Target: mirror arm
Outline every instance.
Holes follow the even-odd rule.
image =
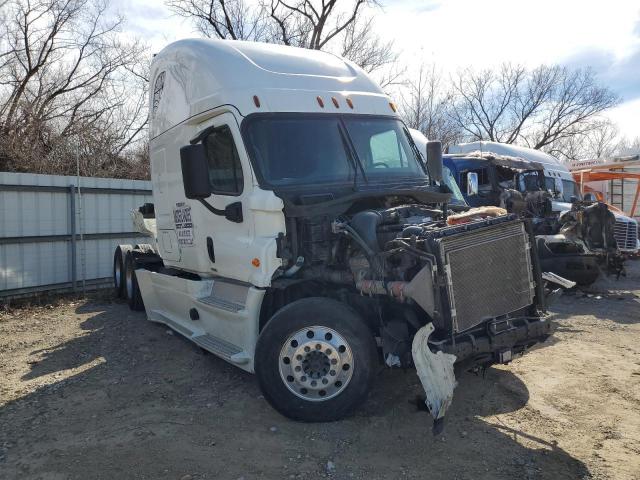
[[[237,223],[242,223],[243,221],[242,206],[241,202],[235,202],[230,204],[226,206],[224,210],[218,209],[214,207],[203,199],[198,199],[199,202],[205,206],[208,210],[214,214],[220,216],[224,216],[228,220]]]
[[[216,215],[221,216],[225,216],[225,210],[221,210],[214,207],[203,199],[198,199],[198,201],[202,204],[211,212]]]

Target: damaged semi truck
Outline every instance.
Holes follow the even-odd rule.
[[[508,211],[531,219],[536,237],[537,248],[543,270],[552,271],[581,285],[589,285],[597,279],[601,271],[618,275],[623,273],[625,255],[618,247],[627,243],[625,238],[619,238],[616,226],[619,222],[636,222],[632,219],[610,212],[605,203],[582,201],[581,194],[569,171],[553,157],[543,152],[522,147],[492,142],[473,142],[449,147],[449,154],[444,156],[444,163],[452,172],[468,204],[473,207],[493,205],[503,207]]]
[[[425,389],[427,406],[436,420],[443,418],[455,388],[454,362],[468,369],[506,362],[551,335],[553,327],[545,315],[545,290],[530,224],[512,215],[490,215],[465,225],[448,225],[452,193],[442,180],[442,159],[439,142],[430,143],[426,160],[418,150],[388,97],[358,66],[331,54],[282,46],[233,41],[183,40],[170,45],[155,56],[151,66],[150,117],[150,149],[154,203],[134,212],[135,225],[154,238],[150,245],[118,246],[114,256],[115,287],[133,309],[145,310],[149,320],[167,325],[206,350],[255,375],[268,402],[284,415],[302,421],[328,421],[344,417],[364,400],[379,365],[415,366]]]

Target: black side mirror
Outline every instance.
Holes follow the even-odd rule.
[[[437,182],[441,182],[443,178],[443,168],[442,149],[442,145],[440,141],[428,141],[426,146],[428,170],[432,180]]]
[[[180,149],[181,165],[185,196],[189,199],[204,199],[209,197],[212,193],[211,185],[209,179],[209,170],[207,157],[203,144],[186,145]]]

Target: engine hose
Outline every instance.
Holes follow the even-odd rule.
[[[413,247],[408,243],[402,239],[398,238],[393,240],[388,243],[394,244],[398,244],[400,248],[408,252],[423,259],[428,260],[433,264],[436,264],[436,259],[435,255],[417,249]]]
[[[363,250],[366,256],[370,263],[371,267],[375,270],[378,275],[383,276],[383,270],[379,263],[376,253],[375,253],[352,227],[348,225],[344,225],[345,232],[354,239]]]

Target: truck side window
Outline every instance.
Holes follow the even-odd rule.
[[[203,142],[204,143],[209,165],[209,177],[213,192],[216,194],[224,194],[237,195],[241,193],[243,188],[243,175],[239,157],[234,141],[232,133],[228,126],[225,125],[214,129],[206,136]]]

